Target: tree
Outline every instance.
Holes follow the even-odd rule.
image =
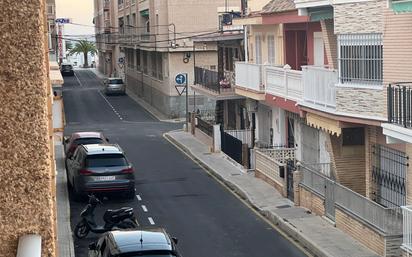
[[[83,53],[84,57],[84,67],[88,67],[88,53],[91,53],[92,57],[93,56],[98,52],[94,43],[86,40],[81,40],[75,44],[73,48],[69,50],[68,54],[71,55],[75,54],[79,54]]]

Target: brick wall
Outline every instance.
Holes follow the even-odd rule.
[[[366,162],[365,166],[366,170],[365,175],[366,188],[365,195],[371,200],[374,196],[374,192],[376,192],[376,187],[372,181],[372,146],[377,143],[377,128],[373,126],[367,126],[365,129],[365,162]]]
[[[0,185],[0,222],[1,226],[0,241],[0,256],[11,257],[16,256],[18,240],[20,236],[30,233],[39,234],[42,238],[42,256],[52,257],[56,255],[55,236],[55,197],[53,193],[55,184],[53,169],[53,157],[50,134],[52,130],[50,123],[50,87],[49,78],[47,35],[45,0],[30,0],[24,1],[2,0],[0,4],[0,14],[5,24],[1,22],[2,46],[0,50],[0,105],[2,112],[0,119],[1,126],[0,135]]]
[[[337,111],[347,113],[359,115],[363,115],[381,118],[386,118],[386,90],[382,89],[358,89],[351,88],[337,87],[336,94],[336,107]]]
[[[361,33],[382,33],[383,29],[384,19],[383,12],[386,5],[386,0],[377,0],[375,1],[369,1],[334,5],[335,34]]]
[[[320,197],[307,189],[305,187],[301,186],[299,190],[299,194],[300,206],[301,206],[310,210],[314,213],[320,216],[325,216],[324,200]]]
[[[365,183],[365,152],[363,146],[342,146],[342,137],[331,136],[331,140],[333,152],[334,161],[335,165],[336,180],[341,184],[363,195],[365,195],[366,188]]]
[[[356,220],[338,208],[336,208],[335,219],[336,227],[340,229],[351,236],[355,239],[363,244],[383,257],[385,251],[384,240],[383,236],[378,234],[367,226]]]
[[[325,50],[328,62],[331,68],[336,69],[338,68],[337,61],[337,37],[334,33],[334,22],[331,18],[327,20],[323,20],[320,22],[322,30],[324,43],[325,45]]]

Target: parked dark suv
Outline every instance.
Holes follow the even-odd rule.
[[[113,231],[105,233],[98,241],[89,245],[89,257],[98,257],[102,256],[107,257],[133,257],[137,256],[158,257],[181,257],[177,251],[176,246],[177,242],[177,238],[171,238],[165,230],[161,228],[155,229],[151,228],[149,229],[138,229],[119,231]]]
[[[72,156],[67,159],[67,168],[68,182],[73,192],[74,196],[78,199],[82,196],[89,193],[117,192],[125,194],[127,198],[133,198],[135,194],[135,184],[134,169],[127,159],[122,150],[118,145],[106,144],[95,144],[91,145],[80,145]]]
[[[61,64],[60,70],[62,75],[63,76],[67,75],[72,76],[74,76],[74,72],[73,67],[71,64]]]

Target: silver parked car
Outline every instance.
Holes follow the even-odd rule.
[[[105,93],[106,95],[113,94],[125,94],[126,92],[126,86],[121,78],[108,78],[104,80],[105,89]]]

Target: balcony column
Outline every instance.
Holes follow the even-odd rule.
[[[409,164],[407,168],[406,183],[406,205],[412,205],[412,165],[411,161],[412,153],[412,144],[408,143],[406,143],[405,152],[408,157],[409,157],[408,162]]]
[[[365,177],[366,189],[365,194],[366,192],[366,197],[373,200],[375,196],[376,190],[376,184],[375,186],[372,180],[372,164],[373,166],[372,159],[372,146],[377,143],[377,128],[374,126],[369,126],[365,128],[365,173],[366,171]]]

